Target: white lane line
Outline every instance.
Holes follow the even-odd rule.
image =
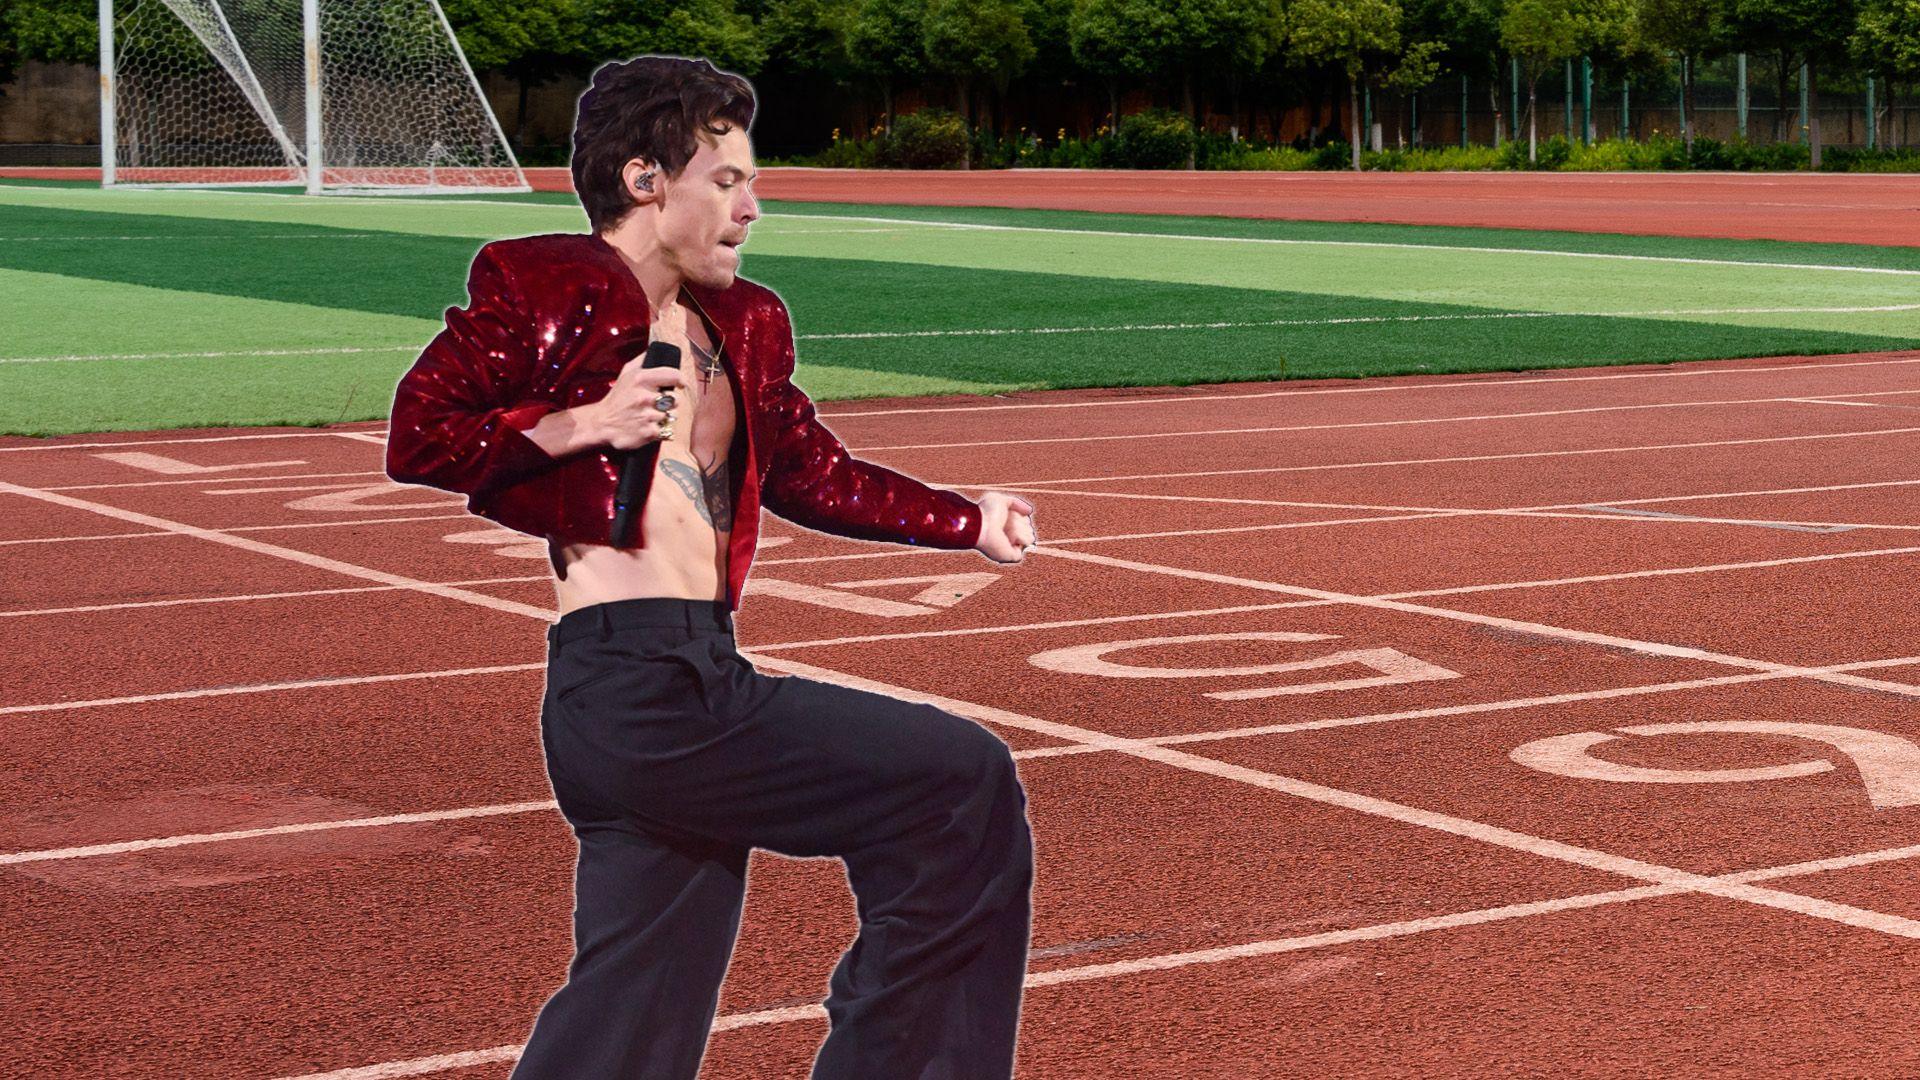
[[[1803,397],[1784,399],[1785,400],[1800,403],[1863,407],[1883,407],[1881,403],[1873,402],[1846,400],[1829,400],[1817,398],[1809,398]],[[1852,395],[1858,397],[1863,397],[1869,395]]]
[[[1282,723],[1140,738],[1141,742],[1156,745],[1207,743],[1261,736],[1336,729],[1384,723],[1549,707],[1562,704],[1663,694],[1804,677],[1790,672],[1754,672],[1743,674],[1464,704],[1368,715]],[[1824,666],[1816,670],[1826,673],[1847,672],[1920,664],[1920,655]],[[1030,749],[1019,753],[1024,757],[1052,757],[1094,752],[1100,748],[1073,744]],[[1920,685],[1910,688],[1920,695]]]
[[[1751,885],[1722,883],[1712,877],[1343,790],[1088,729],[920,691],[781,658],[755,656],[756,663],[782,672],[932,705],[962,716],[1016,728],[1071,742],[1097,746],[1183,770],[1234,781],[1327,805],[1633,879],[1747,902],[1904,937],[1920,938],[1920,921]]]
[[[394,591],[404,587],[395,585],[369,585],[363,586],[247,594],[217,595],[134,602],[122,602],[49,608],[0,610],[0,618],[6,618],[115,611],[176,606],[240,602]],[[550,580],[546,575],[501,577],[443,582],[438,584],[459,587],[482,585],[536,582]]]
[[[1565,374],[1567,369],[1544,370],[1534,375],[1503,379],[1450,376],[1448,381],[1343,387],[1330,387],[1232,393],[1175,395],[1068,402],[1027,402],[985,405],[934,406],[823,412],[822,419],[856,419],[885,416],[972,412],[1115,407],[1193,402],[1226,402],[1291,397],[1515,386],[1542,386],[1576,382],[1681,378],[1812,371],[1827,369],[1920,364],[1920,356],[1886,359],[1749,367],[1706,367],[1716,361],[1698,362],[1700,367],[1665,367],[1650,371],[1586,375]]]
[[[841,220],[893,225],[915,225],[949,230],[1099,237],[1274,246],[1410,250],[1430,252],[1544,256],[1562,258],[1661,263],[1739,268],[1829,271],[1904,276],[1920,276],[1920,269],[1892,268],[1810,263],[1759,262],[1675,256],[1659,256],[1546,249],[1463,246],[1380,241],[1318,240],[1291,238],[1222,236],[1213,235],[1099,230],[863,216],[784,213],[767,216],[796,220]]]
[[[494,597],[360,566],[299,550],[177,522],[138,512],[0,481],[0,492],[19,495],[75,509],[84,510],[151,528],[155,528],[354,577],[519,615],[550,621],[555,617],[552,611]]]
[[[246,526],[233,526],[209,531],[231,533],[242,533],[347,527],[420,521],[445,520],[471,517],[468,512],[439,513],[373,518],[348,519]],[[92,534],[56,537],[35,537],[5,540],[0,540],[0,545],[57,544],[92,541],[150,538],[179,535],[166,530],[107,534]]]
[[[1648,578],[1701,574],[1813,564],[1824,562],[1920,554],[1920,545],[1746,561],[1657,568],[1547,579],[1533,579],[1373,594],[1368,599],[1400,600],[1562,586]],[[1334,605],[1341,601],[1313,599],[1285,602],[1018,624],[1014,625],[892,632],[755,644],[755,651],[779,650],[1063,628],[1125,622],[1195,617]]]
[[[945,486],[975,489],[993,489],[1013,485],[1051,485],[1132,480],[1175,479],[1196,477],[1330,471],[1349,469],[1398,467],[1608,454],[1771,444],[1890,436],[1920,432],[1920,427],[1899,428],[1680,443],[1589,448],[1411,459],[1397,459],[1224,470],[1199,470],[1159,473],[1009,480],[986,483],[949,483]]]
[[[1028,989],[1131,976],[1135,974],[1411,936],[1424,933],[1685,894],[1693,890],[1672,885],[1649,885],[1554,898],[1315,934],[1029,973],[1023,985]],[[423,1075],[482,1064],[503,1063],[517,1059],[525,1046],[513,1045],[403,1060],[288,1078],[282,1080],[372,1080]],[[1713,880],[1731,885],[1912,858],[1920,854],[1920,847],[1907,847],[1724,875]],[[750,1027],[827,1018],[819,1005],[729,1014],[717,1018],[710,1031],[716,1033]]]
[[[1808,523],[1777,520],[1732,519],[1670,513],[1645,509],[1593,504],[1586,504],[1577,508],[1636,518],[1698,523],[1730,524],[1790,531],[1818,533],[1837,533],[1862,528],[1901,528],[1920,529],[1920,526]]]
[[[382,433],[342,431],[333,433],[340,437],[347,439],[367,442],[384,447],[388,441],[386,435]]]
[[[1129,741],[1151,746],[1179,745],[1391,722],[1523,709],[1583,701],[1602,700],[1795,678],[1794,673],[1756,672],[1736,675],[1449,706],[1399,712],[1137,738]],[[268,834],[257,830],[237,830],[62,848],[0,853],[0,864],[82,858],[150,849],[241,840]],[[487,816],[554,809],[552,801],[530,801],[433,812],[274,827],[282,831],[318,831],[333,827],[354,827],[450,817]],[[387,682],[527,670],[541,665],[518,665],[497,669],[469,669],[335,680],[329,686],[354,682]],[[1111,752],[1113,748],[1105,744],[1071,743],[1014,750],[1011,755],[1018,760]],[[1920,655],[1855,662],[1824,667],[1821,671],[1840,672],[1920,664]],[[291,689],[304,683],[252,688],[256,690]],[[743,655],[758,661],[757,647],[743,650]]]
[[[1117,441],[1164,438],[1186,438],[1217,435],[1272,434],[1533,419],[1549,417],[1618,412],[1791,403],[1804,403],[1806,399],[1772,397],[1668,402],[1490,414],[1300,425],[1218,428],[1005,440],[991,440],[929,444],[863,445],[850,447],[858,452],[948,449],[1039,444]],[[1912,395],[1920,391],[1875,392],[1884,395]]]
[[[1299,327],[1409,323],[1588,318],[1638,318],[1811,313],[1888,313],[1920,310],[1920,304],[1831,307],[1769,307],[1625,310],[1605,311],[1512,311],[1336,317],[1316,319],[1291,319],[1031,327],[971,328],[904,331],[875,331],[795,334],[796,341],[839,341],[1116,333],[1170,332],[1231,329],[1277,329]]]
[[[1306,388],[1255,392],[1204,393],[1070,402],[1028,402],[999,404],[917,407],[844,411],[830,408],[819,413],[823,420],[848,420],[886,416],[1047,409],[1099,408],[1193,402],[1226,402],[1302,396],[1468,389],[1491,387],[1555,385],[1570,382],[1692,378],[1920,364],[1920,356],[1826,363],[1818,362],[1760,367],[1709,367],[1714,361],[1698,362],[1699,367],[1664,367],[1657,370],[1593,375],[1569,375],[1561,369],[1523,377],[1497,379],[1451,376],[1448,381],[1343,387]],[[0,453],[46,451],[295,438],[337,437],[337,431],[313,431],[95,442],[0,447]],[[420,346],[408,345],[378,351],[413,350]],[[330,349],[311,352],[367,351]]]
[[[55,849],[0,853],[0,866],[89,858],[177,847],[342,829],[383,827],[526,813],[556,809],[556,804],[551,800],[458,808],[353,819],[298,823],[217,833],[192,834]]]
[[[1698,660],[1755,671],[1778,671],[1837,684],[1884,691],[1911,698],[1920,698],[1920,688],[1906,684],[1880,681],[1804,666],[1781,664],[1713,651],[1432,606],[1136,561],[1084,552],[1039,547],[1034,553],[1099,565],[1323,600],[1339,604],[1432,617],[1492,627],[1513,632],[1657,656]]]
[[[528,663],[430,671],[332,677],[248,685],[214,687],[97,699],[0,706],[0,715],[54,712],[166,701],[189,700],[211,697],[276,692],[322,687],[336,687],[539,670],[545,667],[544,662]]]
[[[753,653],[893,641],[1005,633],[1337,605],[1341,600],[1307,599],[1274,603],[1134,614],[1008,625],[858,635],[751,645]],[[1564,578],[1491,583],[1372,595],[1366,599],[1396,600],[1785,566],[1851,559],[1920,554],[1918,546],[1683,567],[1663,568]],[[161,694],[0,707],[0,715],[10,711],[52,711],[131,704],[205,696],[297,689],[316,684],[301,682],[171,692]],[[30,611],[0,612],[0,617],[297,596],[397,590],[406,587],[386,585],[251,596],[203,598]],[[1801,676],[1801,668],[1785,668],[1781,671],[1640,687],[1520,700],[1522,704],[1547,704],[1584,699],[1592,694],[1639,693]],[[318,685],[338,685],[488,673],[496,669],[456,669],[403,675],[351,676],[322,680]],[[1920,662],[1920,656],[1890,660],[1873,660],[1805,669],[1828,674]],[[1291,731],[1356,722],[1351,720],[1237,730],[1223,737]],[[1393,719],[1481,710],[1482,706],[1464,706],[1386,715]],[[456,586],[548,580],[544,575],[440,583]]]
[[[43,487],[36,490],[60,492],[119,489],[135,489],[168,486],[198,486],[210,489],[215,485],[303,479],[366,477],[385,477],[384,470],[354,470],[339,472],[316,472],[265,476],[255,475],[162,480],[110,482],[68,485],[54,485]],[[341,487],[354,485],[344,483],[330,486]]]

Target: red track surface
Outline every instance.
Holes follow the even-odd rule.
[[[1174,172],[1061,170],[911,171],[767,168],[755,187],[763,199],[950,206],[985,206],[1296,220],[1375,222],[1701,237],[1920,246],[1920,181],[1908,175],[1841,174],[1345,173],[1317,172]],[[98,169],[0,169],[0,177],[98,180]],[[571,191],[567,169],[527,169],[530,181],[537,190]]]
[[[1911,976],[1920,957],[1920,748],[1886,740],[1920,740],[1920,617],[1908,596],[1920,555],[1920,353],[1542,373],[869,402],[830,408],[830,424],[863,453],[944,485],[1024,488],[1038,505],[1044,547],[1023,566],[831,539],[772,521],[739,632],[769,670],[795,663],[945,699],[1017,748],[1039,846],[1034,945],[1019,1059],[1023,1078],[1685,1073],[1913,1076],[1920,1068]],[[0,1074],[43,1076],[499,1076],[567,960],[572,840],[551,808],[535,736],[544,563],[436,494],[386,485],[369,425],[319,431],[181,432],[0,442],[0,607],[14,658],[0,675],[8,732],[0,788],[0,903],[9,932],[0,1003],[13,1022]],[[804,1077],[825,1022],[809,1012],[855,925],[840,866],[760,854],[704,1077]],[[1139,677],[1044,655],[1102,643],[1199,636],[1104,652],[1106,663],[1165,669],[1244,669],[1361,651],[1370,659],[1288,671]],[[1776,729],[1620,735],[1624,726],[1732,721],[1819,724],[1878,741],[1879,757]],[[996,575],[952,607],[909,603],[935,574]],[[164,474],[99,456],[131,450],[223,471]],[[793,599],[800,585],[839,589],[844,601]],[[1206,694],[1277,686],[1296,693],[1221,699]],[[236,837],[221,834],[308,823],[309,831]],[[1562,736],[1615,735],[1571,754]],[[429,595],[412,582],[457,583],[460,595]]]

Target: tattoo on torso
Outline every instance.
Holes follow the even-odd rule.
[[[727,459],[723,456],[718,458],[710,469],[703,470],[681,461],[669,459],[661,461],[660,468],[693,503],[703,519],[717,531],[725,532],[731,530],[733,513],[730,490]]]

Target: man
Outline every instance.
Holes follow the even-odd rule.
[[[702,1057],[740,917],[750,848],[845,859],[861,929],[829,980],[829,1032],[816,1057],[815,1077],[948,1080],[1010,1076],[1029,936],[1032,852],[1023,791],[1006,745],[979,725],[933,708],[808,680],[761,676],[736,653],[731,630],[764,508],[807,527],[853,537],[976,551],[1015,564],[1035,541],[1029,504],[991,492],[976,502],[850,456],[790,380],[795,360],[789,315],[777,295],[737,276],[739,247],[758,215],[749,129],[755,105],[750,85],[701,61],[647,56],[602,67],[579,102],[571,173],[594,232],[488,243],[474,258],[466,310],[457,310],[398,386],[387,448],[391,477],[465,493],[475,513],[548,540],[561,616],[553,628],[541,727],[551,787],[578,840],[574,955],[565,984],[543,1007],[514,1075],[523,1078],[694,1077]],[[631,537],[612,542],[619,471],[631,453],[644,471]],[[638,354],[649,340],[679,346],[682,366],[645,368]]]

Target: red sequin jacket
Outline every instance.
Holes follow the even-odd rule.
[[[645,349],[650,310],[638,283],[613,247],[593,234],[556,234],[487,243],[470,268],[468,307],[446,311],[446,325],[398,384],[387,446],[387,474],[395,480],[467,494],[471,511],[515,530],[567,543],[608,543],[619,457],[603,447],[555,460],[523,433],[548,413],[604,398],[622,365]],[[796,359],[789,313],[775,292],[743,279],[722,291],[686,286],[726,362],[740,413],[735,442],[735,514],[729,549],[728,604],[737,609],[757,540],[761,506],[804,527],[856,538],[965,549],[977,543],[981,512],[968,498],[857,458],[816,418],[812,401],[790,381]]]

